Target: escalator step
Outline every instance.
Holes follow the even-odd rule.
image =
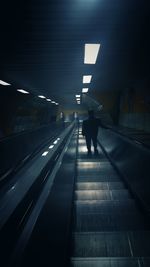
[[[132,256],[132,252],[130,246],[127,233],[123,233],[123,232],[120,233],[116,232],[100,233],[96,232],[98,233],[78,233],[80,234],[75,233],[74,235],[72,247],[72,256],[75,257],[130,257]]]
[[[117,190],[124,189],[124,184],[121,182],[94,182],[96,183],[92,182],[80,182],[76,183],[76,190],[100,190],[113,189]]]
[[[123,189],[125,190],[81,190],[75,191],[75,200],[112,200],[118,199],[119,200],[124,199],[122,200],[130,199],[131,197],[127,190]]]
[[[76,231],[80,232],[91,231],[91,232],[96,231],[132,231],[136,231],[149,229],[149,225],[145,222],[144,223],[143,218],[139,213],[133,214],[135,213],[127,213],[121,214],[123,213],[118,214],[100,213],[94,214],[90,213],[92,214],[81,214],[76,217],[73,222],[73,226],[75,230]]]
[[[136,231],[134,232],[94,232],[74,233],[73,235],[72,248],[72,256],[75,257],[131,257],[150,257],[150,232],[141,232],[144,244],[142,241],[140,234],[137,240],[137,233]]]
[[[125,258],[73,258],[71,259],[71,263],[70,267],[149,267],[150,265],[139,265],[140,259],[136,258],[129,258],[123,257]],[[142,259],[141,262],[142,264]],[[144,259],[143,260],[144,262]],[[147,259],[146,260],[147,262]]]
[[[82,200],[75,201],[75,212],[76,210],[77,214],[94,213],[102,213],[109,214],[111,213],[116,214],[120,213],[120,214],[132,212],[133,214],[133,212],[137,213],[137,207],[133,199],[127,199],[126,201],[122,200],[94,200],[80,201]]]
[[[92,173],[88,173],[86,174],[78,175],[76,181],[79,182],[120,182],[120,180],[118,176],[117,175],[107,174],[101,174],[103,173],[97,174],[95,176],[95,173],[91,174]]]

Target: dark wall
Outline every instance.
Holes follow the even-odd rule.
[[[57,110],[57,106],[48,102],[44,99],[41,99],[36,96],[32,94],[23,94],[19,92],[11,86],[0,86],[0,138],[8,136],[22,131],[35,129],[37,127],[45,125],[50,123],[56,121]]]

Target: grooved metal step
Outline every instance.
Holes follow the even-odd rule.
[[[113,257],[114,258],[109,257],[105,258],[82,258],[78,257],[80,258],[71,258],[71,267],[149,267],[150,265],[150,258],[134,258],[136,257],[131,258],[123,257],[125,258]]]
[[[77,182],[76,185],[76,190],[103,190],[110,189],[110,190],[112,189],[117,190],[124,189],[124,184],[121,182],[94,182],[96,183],[92,182]]]
[[[111,214],[107,213],[107,214],[99,213],[95,214],[89,213],[91,214],[81,214],[74,218],[73,223],[74,230],[80,232],[89,231],[93,232],[94,231],[121,231],[144,230],[149,229],[149,225],[147,225],[147,223],[143,221],[143,217],[138,213],[134,214],[135,213],[127,214],[127,213],[122,215],[120,214]]]
[[[120,182],[120,180],[117,175],[108,174],[104,174],[100,173],[95,175],[95,173],[92,174],[88,173],[86,174],[78,175],[76,180],[78,181],[76,182]]]
[[[126,200],[87,200],[88,201],[82,200],[84,201],[80,200],[75,201],[75,212],[76,210],[77,214],[92,213],[104,213],[108,214],[112,213],[116,214],[120,213],[121,214],[125,213],[127,214],[130,212],[134,213],[133,212],[137,213],[137,207],[133,199],[128,199]]]
[[[142,231],[140,232],[101,232],[94,232],[74,233],[73,237],[72,250],[72,257],[128,257],[150,257],[150,232],[148,231]],[[143,239],[144,243],[141,242]]]
[[[131,199],[131,195],[129,194],[127,190],[124,189],[120,190],[106,190],[102,189],[104,190],[79,190],[75,191],[75,200],[112,200],[119,199],[117,200],[125,199]]]

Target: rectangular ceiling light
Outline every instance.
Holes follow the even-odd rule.
[[[76,98],[77,101],[80,101],[80,98]]]
[[[76,96],[77,99],[79,97],[80,99],[80,95],[81,94],[77,95]]]
[[[22,89],[18,89],[16,90],[24,94],[29,94],[29,92]]]
[[[49,102],[51,102],[51,99],[45,99]]]
[[[89,89],[87,88],[83,88],[82,91],[82,93],[87,93]]]
[[[9,86],[10,84],[1,80],[0,79],[0,84],[5,86]]]
[[[95,64],[97,59],[98,53],[100,48],[100,44],[85,44],[84,59],[84,64]]]
[[[45,99],[47,97],[40,95],[37,96],[40,98]]]
[[[92,75],[84,75],[83,78],[83,83],[90,83],[91,81]]]

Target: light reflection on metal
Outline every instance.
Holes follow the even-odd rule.
[[[85,145],[81,145],[80,147],[79,145],[79,152],[84,153],[86,152],[87,154],[87,149]]]
[[[95,169],[100,168],[100,163],[98,162],[91,162],[87,161],[89,162],[82,162],[82,163],[80,162],[78,163],[78,167],[82,170],[88,169],[87,170],[91,169]]]
[[[85,144],[85,140],[83,139],[80,140],[79,138],[79,144]]]
[[[37,96],[40,98],[45,99],[47,97],[40,95]]]
[[[22,93],[25,94],[29,94],[29,92],[22,89],[17,89],[17,91]]]
[[[49,152],[50,151],[45,151],[42,155],[42,156],[46,156]]]
[[[53,145],[52,145],[48,148],[51,149],[55,146]]]
[[[0,80],[0,84],[4,86],[9,86],[12,85],[2,80]]]

